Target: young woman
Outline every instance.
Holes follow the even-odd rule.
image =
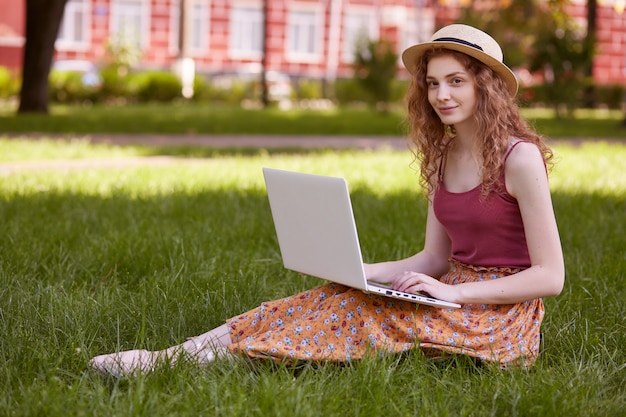
[[[366,265],[368,279],[390,283],[394,289],[411,292],[425,292],[436,298],[462,304],[460,309],[436,308],[369,294],[335,284],[329,284],[283,299],[264,303],[255,309],[228,320],[224,325],[163,351],[134,350],[97,356],[89,363],[96,369],[117,375],[150,371],[158,361],[175,361],[183,356],[203,363],[234,354],[277,359],[347,361],[375,354],[420,348],[428,355],[461,354],[507,366],[513,364],[529,367],[537,357],[540,340],[540,327],[544,314],[542,297],[559,295],[564,284],[564,264],[547,178],[547,168],[553,153],[522,119],[515,104],[515,97],[518,87],[516,77],[502,61],[502,52],[497,42],[486,33],[466,25],[450,25],[436,32],[430,41],[410,47],[403,54],[403,62],[412,76],[408,97],[409,132],[421,170],[421,178],[429,197],[425,242],[421,251],[406,259]]]

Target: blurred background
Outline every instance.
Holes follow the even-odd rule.
[[[470,23],[492,34],[502,44],[506,63],[517,73],[521,87],[519,99],[524,107],[551,107],[564,116],[579,108],[625,109],[626,91],[626,0],[479,0],[83,0],[0,0],[0,100],[16,103],[17,112],[48,112],[48,103],[119,104],[160,101],[191,100],[256,107],[275,106],[282,108],[304,107],[319,108],[364,103],[384,109],[402,102],[408,79],[398,56],[410,44],[428,40],[435,30],[450,23]]]

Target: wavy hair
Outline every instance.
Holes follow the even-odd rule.
[[[477,96],[477,105],[474,117],[478,130],[482,135],[483,141],[476,141],[475,155],[481,158],[482,165],[481,174],[481,194],[483,198],[493,191],[500,192],[504,191],[500,178],[504,170],[504,158],[512,138],[533,143],[538,147],[542,155],[547,167],[553,156],[551,149],[545,144],[543,139],[521,116],[514,97],[510,93],[503,79],[487,66],[474,58],[462,53],[440,48],[434,48],[425,52],[417,63],[416,71],[411,80],[407,95],[408,119],[408,136],[413,145],[414,160],[419,162],[421,183],[431,196],[434,191],[438,169],[454,130],[454,126],[445,126],[428,101],[428,87],[426,82],[427,64],[435,56],[450,55],[466,68],[474,78],[474,86]]]

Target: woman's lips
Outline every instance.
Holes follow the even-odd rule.
[[[454,111],[456,107],[454,106],[450,107],[441,107],[438,109],[440,113],[444,114],[448,114]]]

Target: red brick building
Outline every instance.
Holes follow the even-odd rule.
[[[428,38],[435,27],[434,10],[429,6],[416,6],[416,0],[268,0],[267,68],[283,72],[293,76],[328,78],[351,75],[350,65],[355,41],[359,33],[374,38],[384,37],[393,40],[399,47]],[[140,67],[169,68],[179,57],[180,0],[68,0],[63,23],[56,43],[57,59],[78,59],[99,62],[106,58],[106,42],[119,35],[136,42],[142,52]],[[195,62],[196,70],[201,73],[218,73],[235,71],[248,64],[259,63],[262,56],[263,0],[189,0],[190,13],[186,25],[189,42],[189,53]],[[24,0],[0,0],[0,65],[20,68],[24,28]]]
[[[594,61],[594,77],[598,83],[602,84],[613,83],[620,83],[626,85],[626,12],[623,11],[626,4],[625,0],[604,1],[599,1],[598,14],[598,29],[597,33],[598,47],[598,53]]]
[[[140,68],[171,68],[179,57],[180,19],[180,1],[187,1],[188,17],[184,26],[190,55],[194,59],[197,72],[207,74],[235,72],[249,65],[259,65],[262,55],[263,12],[264,0],[68,0],[62,25],[56,44],[57,59],[80,59],[97,63],[105,60],[107,41],[124,39],[133,43],[141,52]],[[334,78],[351,76],[351,64],[356,38],[360,36],[391,39],[400,51],[407,45],[428,39],[435,29],[454,15],[454,4],[462,4],[457,0],[266,0],[268,25],[267,68],[285,73],[293,77]],[[620,13],[614,5],[623,4],[624,0],[605,0],[598,3],[598,53],[594,63],[596,80],[600,83],[626,83],[626,13]],[[20,69],[24,29],[24,0],[0,0],[0,65]],[[571,8],[573,14],[584,21],[586,0],[573,0]]]

